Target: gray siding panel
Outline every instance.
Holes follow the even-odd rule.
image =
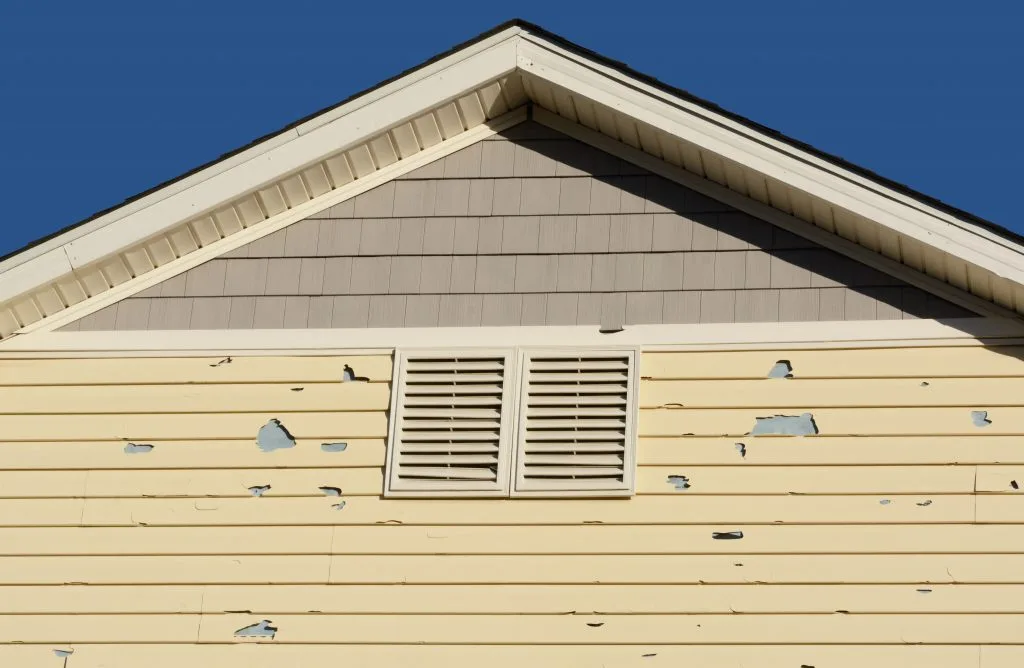
[[[962,309],[793,234],[538,125],[529,122],[503,132],[207,262],[71,324],[64,330],[257,328],[398,327],[604,324],[611,327],[647,323],[754,322],[958,317],[970,315]]]

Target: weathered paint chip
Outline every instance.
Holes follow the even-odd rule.
[[[688,477],[683,475],[669,475],[666,480],[668,483],[673,485],[676,490],[684,490],[689,489],[691,485]]]
[[[988,411],[980,410],[971,411],[972,423],[977,427],[982,428],[986,427],[992,423],[992,420],[988,418]]]
[[[791,362],[788,360],[778,360],[768,373],[767,377],[771,379],[788,379],[793,378],[793,368]]]
[[[744,535],[742,531],[732,531],[728,532],[712,532],[712,538],[715,540],[735,540],[742,539]]]
[[[261,451],[266,452],[271,452],[275,450],[291,448],[296,445],[295,440],[278,419],[272,419],[261,427],[257,436],[257,444]]]
[[[151,452],[155,446],[151,444],[144,444],[128,443],[124,448],[124,452],[128,454],[138,454]]]
[[[255,486],[249,487],[248,490],[252,496],[257,497],[262,497],[265,493],[271,489],[271,485],[267,484],[268,485]]]
[[[333,453],[338,452],[344,452],[347,448],[347,443],[343,442],[338,442],[334,443],[321,443],[321,450],[324,452],[329,452]]]
[[[774,434],[779,435],[801,436],[818,434],[818,428],[811,413],[804,413],[798,416],[777,415],[766,417],[755,417],[755,426],[749,434],[753,436]]]
[[[337,497],[341,496],[342,490],[337,487],[326,486],[322,486],[318,488],[321,492],[327,496],[333,496]]]
[[[278,631],[278,627],[272,626],[271,620],[261,620],[260,622],[238,629],[234,634],[235,637],[269,638],[273,639]]]

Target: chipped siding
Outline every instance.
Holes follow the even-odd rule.
[[[865,665],[1005,668],[1024,661],[1020,630],[1024,617],[1022,505],[1024,406],[1024,347],[644,353],[641,365],[637,496],[627,500],[381,500],[391,365],[389,356],[294,358],[0,360],[3,442],[0,446],[0,665],[20,668],[275,667],[295,665],[450,666],[737,666],[858,668]],[[802,436],[750,434],[758,418],[811,416],[817,432]]]

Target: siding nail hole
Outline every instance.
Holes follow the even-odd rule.
[[[259,429],[257,437],[257,444],[260,450],[268,453],[280,449],[293,448],[296,444],[295,440],[278,419],[272,419]]]
[[[324,495],[329,496],[340,497],[342,490],[337,487],[326,486],[322,486],[318,488]]]
[[[1019,490],[1019,485],[1017,481],[1015,480],[1011,480],[1010,483],[1010,487],[1015,490]]]
[[[136,454],[149,453],[154,449],[154,445],[150,444],[144,444],[128,443],[124,448],[124,452],[127,454]]]
[[[989,426],[992,422],[992,420],[988,418],[988,411],[977,410],[979,411],[971,411],[971,416],[972,422],[976,427],[983,428]]]
[[[368,382],[370,378],[358,376],[350,365],[345,364],[343,370],[343,375],[342,382]]]
[[[747,452],[745,443],[735,443],[735,447],[738,453],[740,454],[741,458],[745,458]]]
[[[922,507],[930,506],[932,504],[932,500],[929,500],[931,499],[920,502],[919,502],[915,505]]]
[[[271,485],[267,484],[268,485],[255,486],[249,487],[248,490],[253,497],[262,497],[265,493],[271,489]]]
[[[793,368],[791,362],[788,360],[778,360],[768,373],[767,377],[771,379],[789,379],[793,378]]]
[[[235,637],[269,638],[273,639],[278,631],[278,627],[272,626],[271,620],[261,620],[260,622],[238,629],[234,634]]]
[[[347,443],[343,442],[338,442],[334,443],[321,443],[321,450],[324,452],[336,453],[337,452],[344,452],[347,448]]]
[[[680,491],[688,489],[692,486],[691,485],[688,477],[683,475],[669,475],[666,480],[670,484],[674,486],[675,490]]]
[[[713,532],[711,537],[715,540],[736,540],[741,539],[745,536],[742,531],[732,531],[728,532]]]

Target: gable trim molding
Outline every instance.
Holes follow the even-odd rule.
[[[1002,318],[1018,318],[1015,312],[966,292],[873,251],[770,206],[740,194],[735,191],[703,178],[643,151],[633,148],[541,108],[533,108],[532,120],[573,138],[742,211],[806,239],[945,299],[950,302],[983,316]]]
[[[186,255],[257,226],[270,230],[265,221],[301,208],[310,201],[404,161],[526,103],[569,121],[651,157],[644,166],[658,174],[654,160],[694,174],[686,185],[696,188],[696,179],[723,188],[714,197],[724,201],[728,191],[766,206],[757,215],[768,219],[768,209],[782,212],[771,221],[806,237],[812,231],[792,229],[798,220],[823,231],[815,241],[849,255],[859,246],[859,260],[889,273],[898,268],[904,280],[982,314],[1018,317],[1024,312],[1024,245],[1016,235],[893,184],[723,111],[522,21],[502,26],[422,66],[323,113],[0,262],[0,336],[49,330],[75,317],[111,302],[121,284],[151,285],[149,274],[167,263],[178,268],[176,244],[162,237],[177,229],[189,243]],[[430,141],[419,141],[414,124],[428,115],[434,125]],[[326,163],[339,159],[348,178],[333,179]],[[307,172],[315,173],[319,186],[312,188]],[[159,262],[149,243],[160,242]],[[914,278],[898,265],[929,279]],[[267,204],[261,188],[272,191]]]
[[[716,323],[681,325],[634,325],[614,333],[602,333],[597,326],[555,326],[269,330],[218,330],[41,332],[31,337],[13,337],[0,343],[0,358],[93,357],[244,355],[315,355],[378,353],[401,347],[474,349],[508,346],[568,347],[633,347],[648,350],[804,349],[1009,345],[1024,342],[1024,323],[1011,319],[964,318],[960,319],[773,323]]]
[[[494,120],[478,126],[404,160],[400,160],[375,172],[268,219],[263,223],[245,229],[192,252],[80,303],[69,307],[59,313],[22,328],[14,337],[26,335],[33,332],[51,332],[208,261],[259,239],[426,165],[478,142],[503,130],[523,122],[527,119],[527,107],[521,107]]]

